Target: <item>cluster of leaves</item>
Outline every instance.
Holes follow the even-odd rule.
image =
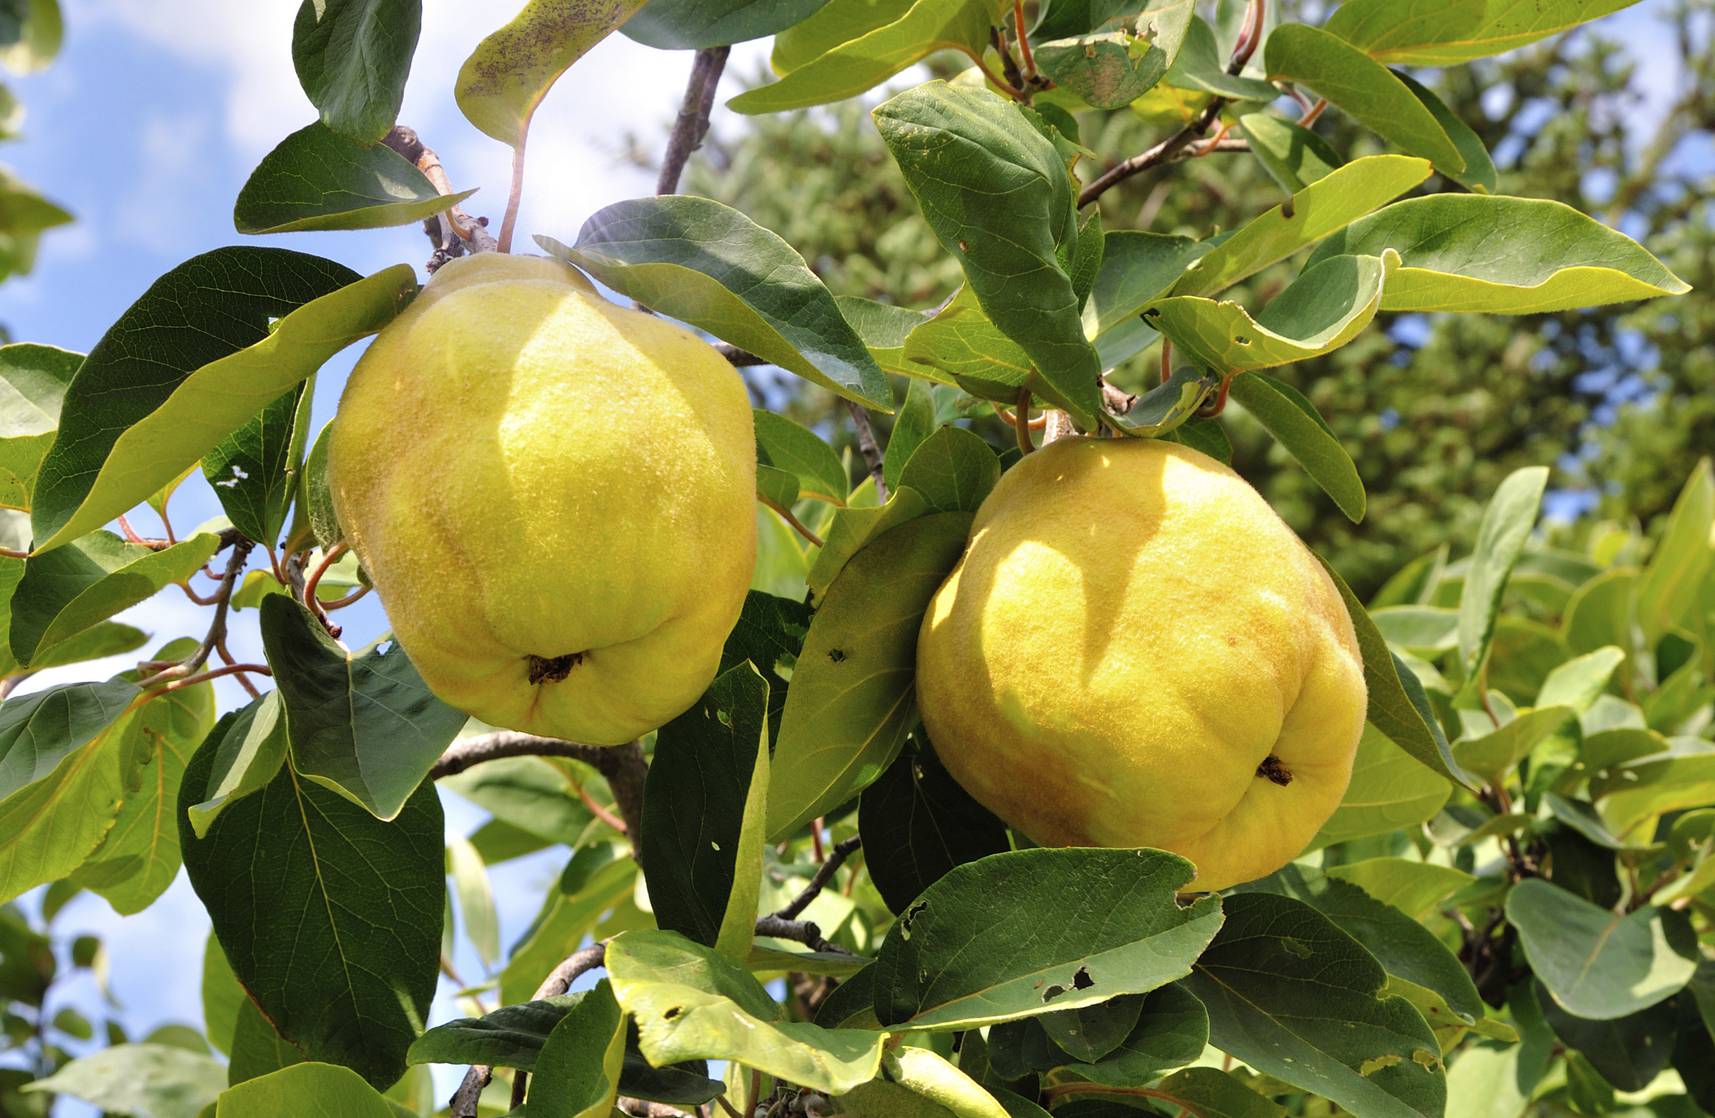
[[[72,215],[34,190],[5,168],[0,166],[0,282],[14,275],[28,274],[33,268],[41,235],[49,229],[71,222]],[[58,54],[63,40],[63,20],[58,0],[10,0],[0,7],[0,67],[15,74],[27,74],[46,68]],[[8,87],[0,83],[0,141],[18,138],[26,116],[23,104]]]
[[[768,410],[755,416],[764,540],[753,591],[708,693],[633,751],[601,753],[545,742],[535,755],[447,764],[484,732],[430,694],[399,647],[344,648],[326,614],[363,588],[325,491],[323,439],[310,437],[307,384],[329,356],[384,327],[416,291],[404,264],[365,278],[322,258],[274,248],[217,248],[164,274],[83,358],[38,346],[0,347],[0,372],[35,425],[5,438],[8,678],[142,645],[117,612],[213,573],[211,626],[114,679],[17,694],[0,704],[0,897],[81,887],[128,913],[151,904],[183,867],[214,924],[202,984],[210,1052],[156,1042],[112,1045],[20,1090],[80,1096],[110,1111],[166,1117],[429,1113],[424,1065],[473,1064],[452,1113],[604,1118],[625,1105],[924,1118],[1111,1114],[1171,1105],[1196,1114],[1414,1116],[1567,1105],[1589,1114],[1658,1076],[1665,1034],[1686,1096],[1705,1098],[1700,972],[1714,690],[1715,480],[1696,472],[1661,539],[1606,535],[1588,557],[1527,550],[1547,472],[1516,473],[1497,492],[1469,557],[1428,556],[1387,586],[1373,616],[1347,591],[1371,698],[1358,776],[1307,860],[1223,896],[1182,899],[1192,865],[1162,850],[1032,850],[951,781],[919,728],[912,683],[918,622],[1004,467],[1028,447],[1031,404],[1090,433],[1177,439],[1226,458],[1217,411],[1230,392],[1354,521],[1367,503],[1358,467],[1303,395],[1265,372],[1345,347],[1382,312],[1538,313],[1677,293],[1685,284],[1637,243],[1556,202],[1499,195],[1483,145],[1430,90],[1388,65],[1452,65],[1538,40],[1624,4],[1459,0],[1421,17],[1389,0],[1348,0],[1323,27],[1273,21],[1269,3],[1225,4],[1205,23],[1190,0],[1048,4],[1029,28],[1021,5],[996,0],[533,2],[477,47],[456,85],[467,118],[523,155],[531,113],[561,72],[616,28],[661,48],[703,50],[773,33],[780,80],[734,99],[738,111],[768,112],[853,98],[947,47],[976,65],[882,102],[874,124],[962,285],[940,308],[915,309],[833,291],[784,239],[718,201],[681,195],[627,201],[595,213],[572,241],[536,241],[613,290],[895,422],[863,481],[820,434]],[[460,201],[389,143],[421,16],[409,0],[306,0],[291,45],[300,80],[322,115],[264,158],[234,209],[240,232],[363,228],[425,220],[478,247]],[[1115,111],[1183,121],[1159,158],[1239,132],[1288,197],[1228,232],[1205,238],[1103,228],[1084,127]],[[487,867],[554,845],[574,852],[526,936],[502,953]],[[463,992],[471,1017],[425,1030],[428,1006],[455,935],[462,931],[492,974]],[[225,516],[180,539],[166,520],[169,494],[200,463]],[[1330,104],[1395,149],[1342,163],[1307,125]],[[208,668],[237,609],[255,609],[268,664]],[[1121,402],[1103,375],[1171,342],[1160,385]],[[435,776],[495,818],[448,846]],[[267,672],[274,689],[216,718],[212,678]],[[958,419],[1014,407],[1019,447],[1003,456]],[[1297,270],[1264,307],[1220,297],[1275,266]],[[144,539],[124,517],[147,503],[166,538]],[[1410,195],[1436,171],[1468,192]],[[600,958],[604,979],[566,992]]]

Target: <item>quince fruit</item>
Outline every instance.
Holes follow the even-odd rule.
[[[397,640],[438,697],[492,725],[597,745],[624,743],[684,712],[707,688],[746,596],[755,557],[755,446],[750,400],[738,374],[712,346],[667,321],[607,301],[574,269],[545,258],[483,254],[446,263],[407,309],[381,332],[349,377],[330,435],[328,478],[341,529],[381,597]]]
[[[1366,688],[1353,626],[1338,590],[1317,560],[1250,485],[1218,461],[1179,444],[1156,440],[1068,438],[1049,444],[1008,471],[975,517],[967,550],[930,605],[920,629],[916,687],[925,728],[944,766],[978,801],[1038,844],[1165,848],[1196,865],[1195,889],[1213,891],[1266,875],[1298,856],[1343,798],[1365,720]]]

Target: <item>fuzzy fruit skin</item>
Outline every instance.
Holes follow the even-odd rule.
[[[434,693],[491,725],[593,744],[624,743],[684,712],[707,687],[746,596],[755,556],[755,451],[751,408],[741,378],[711,346],[668,322],[606,301],[577,271],[545,258],[485,254],[450,261],[365,353],[349,378],[331,434],[327,475],[340,526],[381,596],[397,638]],[[561,681],[530,682],[530,657],[551,658],[583,654]]]
[[[1007,472],[976,515],[967,552],[932,601],[919,633],[917,695],[927,732],[947,769],[979,801],[1039,844],[1161,848],[1183,855],[1198,866],[1194,889],[1211,891],[1265,876],[1297,856],[1341,802],[1365,721],[1366,689],[1353,627],[1336,587],[1316,559],[1251,486],[1214,458],[1159,440],[1070,438],[1051,443]],[[1271,755],[1292,774],[1284,787],[1257,772]]]

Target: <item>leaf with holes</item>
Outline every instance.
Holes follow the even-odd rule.
[[[381,1088],[391,1085],[405,1070],[405,1052],[422,1027],[438,978],[445,894],[442,811],[433,786],[418,789],[392,822],[382,822],[361,807],[283,767],[263,790],[228,805],[199,838],[191,828],[184,810],[208,798],[217,753],[211,742],[196,752],[185,775],[180,794],[181,844],[191,884],[203,902],[234,974],[276,1029],[308,1058],[341,1063]],[[379,923],[371,917],[379,908],[392,916]],[[256,865],[268,865],[270,873],[257,876]]]
[[[1194,14],[1194,0],[1153,0],[1143,12],[1123,20],[1117,28],[1111,23],[1079,36],[1039,42],[1033,55],[1040,70],[1058,85],[1063,86],[1094,108],[1115,109],[1127,106],[1162,80],[1177,57]]]
[[[316,371],[335,352],[381,328],[395,316],[415,287],[411,267],[399,264],[365,279],[331,261],[281,249],[233,247],[200,254],[165,274],[109,329],[82,365],[64,395],[59,436],[42,463],[32,512],[37,551],[46,551],[81,536],[141,502],[190,467],[264,407]]]
[[[350,138],[319,122],[291,134],[264,157],[240,189],[233,209],[234,225],[239,233],[260,234],[300,231],[370,229],[412,224],[445,211],[474,194],[474,189],[443,195],[418,168],[386,145]]]
[[[270,596],[261,605],[262,640],[281,695],[295,770],[354,800],[382,820],[393,818],[417,789],[430,768],[468,719],[466,715],[434,697],[400,646],[389,640],[355,655],[347,652],[303,605],[285,596]]]
[[[1184,976],[1221,924],[1221,899],[1209,895],[1181,908],[1175,896],[1193,877],[1189,861],[1159,850],[1071,849],[1031,849],[1000,854],[954,868],[909,906],[884,941],[876,966],[876,1014],[885,1026],[907,1028],[962,1029],[1098,1003],[1119,995],[1148,992]],[[1042,912],[1056,913],[1054,921],[1042,921]]]
[[[1440,194],[1396,202],[1332,235],[1310,255],[1306,268],[1332,254],[1377,253],[1391,247],[1400,253],[1402,263],[1390,278],[1382,300],[1382,311],[1441,311],[1496,314],[1533,314],[1681,294],[1691,288],[1632,239],[1557,201],[1486,195]]]
[[[1248,892],[1226,898],[1227,920],[1185,984],[1208,1009],[1212,1043],[1258,1071],[1328,1099],[1351,1113],[1377,1118],[1438,1118],[1443,1112],[1447,1092],[1437,1039],[1423,1018],[1405,999],[1384,994],[1387,972],[1367,950],[1309,904],[1284,896]]]
[[[838,1095],[874,1078],[879,1068],[885,1034],[867,1029],[831,1029],[789,1020],[785,1011],[750,974],[722,956],[675,933],[651,930],[626,932],[607,945],[606,964],[615,994],[622,1008],[637,1020],[641,1050],[651,1063],[660,1066],[696,1059],[726,1059],[814,1090]]]
[[[930,600],[963,551],[971,519],[969,512],[927,514],[880,536],[857,553],[830,588],[812,622],[794,672],[773,757],[767,811],[769,842],[791,837],[801,826],[874,782],[894,759],[916,721],[914,682],[918,627]]]
[[[544,250],[591,273],[604,284],[665,315],[673,316],[849,399],[884,412],[892,411],[891,387],[821,281],[786,242],[736,210],[709,199],[676,195],[618,202],[595,213],[585,223],[571,247],[545,235],[536,238]]]

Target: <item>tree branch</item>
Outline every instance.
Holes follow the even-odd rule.
[[[697,50],[682,104],[663,157],[656,193],[660,196],[677,193],[680,177],[690,156],[701,144],[708,131],[714,97],[730,51],[727,45]]]
[[[841,398],[854,423],[858,447],[867,465],[880,501],[885,502],[888,497],[888,490],[884,477],[884,457],[875,437],[874,430],[866,410],[860,405],[848,399]]]
[[[510,731],[497,731],[456,742],[429,770],[430,779],[439,779],[458,774],[478,764],[503,758],[526,756],[563,757],[580,761],[598,770],[608,783],[634,849],[640,840],[642,825],[643,790],[648,768],[639,742],[617,746],[594,746]]]
[[[487,218],[471,218],[456,205],[424,221],[424,231],[434,246],[434,251],[424,269],[431,274],[448,260],[464,255],[498,250],[498,242],[487,230]],[[414,129],[397,124],[381,142],[416,166],[444,197],[455,192],[438,155],[423,143]]]
[[[775,915],[770,915],[758,918],[755,927],[755,935],[789,940],[801,943],[817,952],[850,955],[846,949],[822,937],[819,926],[813,922],[788,920]]]
[[[804,890],[788,904],[773,914],[774,918],[790,921],[800,915],[818,896],[844,862],[862,846],[861,836],[853,836],[833,846],[827,858],[820,866]]]

